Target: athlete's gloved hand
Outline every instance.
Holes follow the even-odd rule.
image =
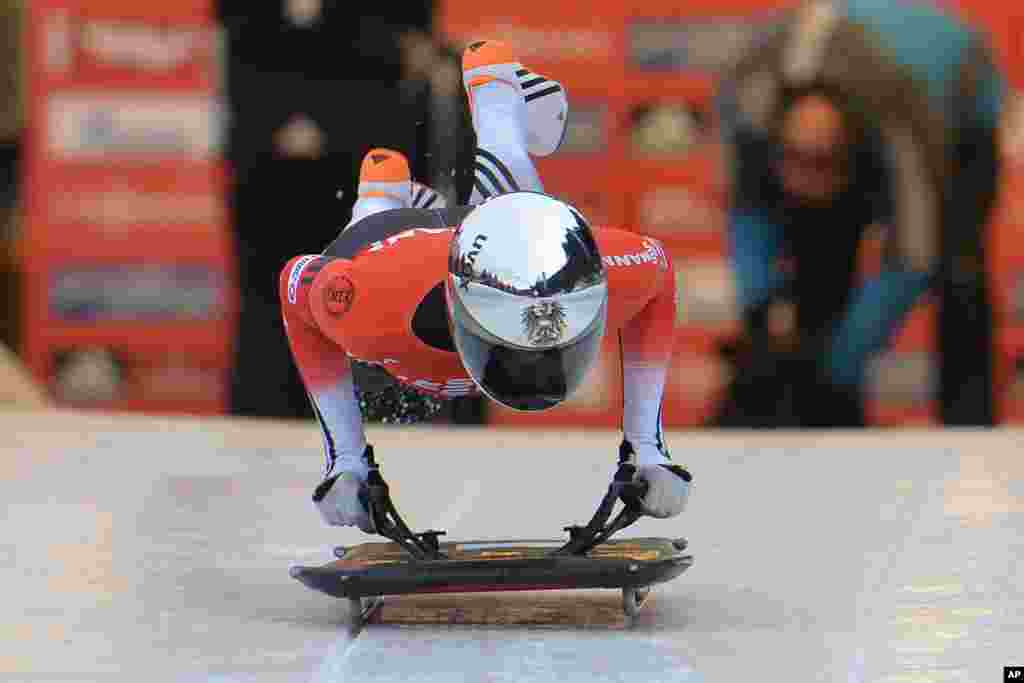
[[[637,469],[633,480],[646,483],[646,492],[639,502],[645,514],[657,518],[668,518],[676,516],[684,510],[690,494],[692,477],[686,469],[669,461],[667,456],[656,446],[649,444],[639,444],[635,447],[630,441],[624,440],[620,446],[619,463],[633,463]]]
[[[366,498],[366,483],[369,463],[368,458],[372,460],[372,447],[368,445],[361,457],[341,458],[334,460],[324,479],[314,492],[312,499],[325,522],[332,526],[355,526],[368,533],[375,533],[365,502]]]
[[[638,467],[635,479],[643,481],[647,484],[647,492],[640,501],[645,514],[657,518],[669,518],[680,514],[685,508],[690,494],[692,477],[687,470],[676,464],[651,464]]]

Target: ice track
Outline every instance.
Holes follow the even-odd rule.
[[[290,564],[328,562],[332,546],[361,542],[363,533],[323,528],[308,499],[321,468],[320,441],[314,426],[239,421],[7,414],[0,416],[0,579],[4,597],[0,620],[0,679],[7,681],[151,681],[239,683],[279,681],[645,681],[838,681],[844,683],[979,683],[1002,680],[1002,666],[1024,662],[1024,433],[1012,431],[730,434],[680,433],[670,436],[676,459],[692,467],[695,495],[681,520],[642,520],[631,533],[688,537],[694,568],[657,591],[631,631],[616,622],[620,597],[616,592],[462,596],[392,605],[392,623],[371,625],[355,636],[347,633],[347,605],[308,590],[287,576]],[[408,430],[370,434],[398,506],[417,528],[446,527],[450,538],[561,537],[561,526],[589,518],[614,468],[616,434]]]

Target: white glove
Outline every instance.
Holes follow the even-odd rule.
[[[649,487],[641,503],[644,511],[647,515],[657,518],[668,518],[676,516],[684,510],[690,494],[692,477],[682,466],[671,464],[658,464],[654,465],[640,465],[634,479],[645,481]]]
[[[367,510],[359,498],[360,491],[365,485],[365,477],[356,472],[342,472],[325,480],[314,491],[313,500],[322,517],[327,524],[333,526],[355,526],[368,533],[375,533]]]

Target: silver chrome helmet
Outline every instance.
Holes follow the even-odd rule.
[[[516,192],[493,197],[475,208],[455,231],[450,250],[446,297],[454,344],[469,375],[488,397],[508,407],[523,411],[545,410],[562,402],[580,386],[598,354],[607,320],[607,275],[591,229],[582,214],[572,206],[541,193]]]

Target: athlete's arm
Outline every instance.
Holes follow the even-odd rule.
[[[342,469],[360,469],[365,467],[362,457],[366,447],[366,442],[359,405],[357,400],[350,361],[344,349],[321,333],[310,308],[310,296],[316,277],[331,259],[320,256],[307,255],[293,258],[286,266],[280,275],[279,292],[284,323],[292,355],[311,400],[323,433],[325,453],[327,460],[325,474]]]
[[[596,238],[605,262],[609,291],[608,335],[618,335],[623,367],[623,405],[622,426],[625,439],[632,444],[640,461],[654,464],[666,461],[668,451],[662,439],[661,418],[662,397],[673,350],[676,315],[675,278],[670,258],[658,241],[635,233],[610,229],[596,231]]]
[[[622,425],[625,438],[633,445],[641,461],[659,454],[667,458],[669,453],[662,434],[661,414],[664,389],[674,347],[676,311],[675,283],[670,259],[665,255],[666,269],[657,273],[658,282],[654,295],[638,314],[625,322],[620,331],[623,379],[623,408]]]
[[[664,391],[673,351],[676,315],[675,277],[670,257],[656,240],[633,234],[607,230],[598,239],[608,267],[610,305],[609,320],[618,329],[623,375],[623,441],[619,457],[632,453],[638,468],[636,476],[647,483],[647,492],[642,501],[644,512],[655,517],[666,518],[679,514],[687,503],[692,477],[686,469],[671,462],[669,450],[663,438],[661,414]]]

